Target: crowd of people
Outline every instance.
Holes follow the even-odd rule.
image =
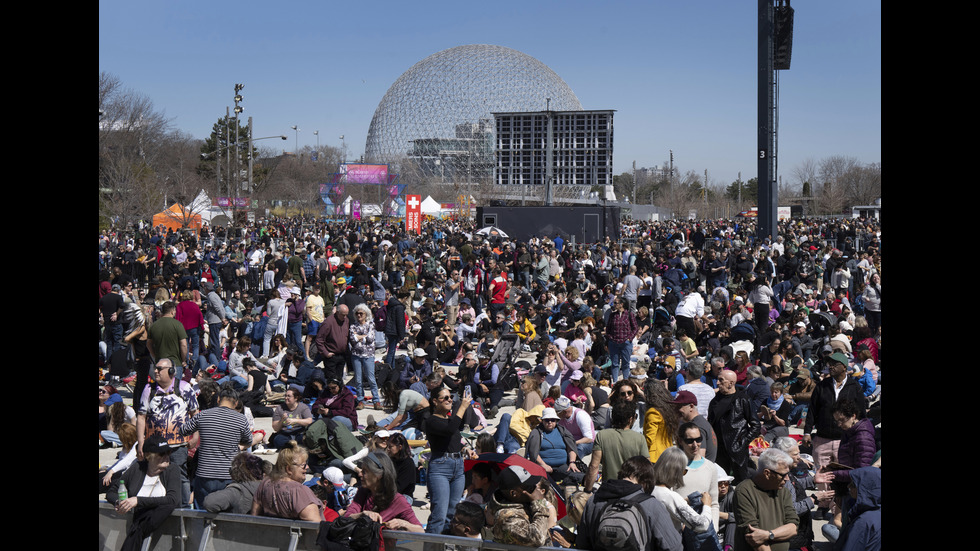
[[[574,245],[559,235],[482,239],[468,223],[428,219],[419,235],[408,234],[399,223],[288,218],[194,232],[145,227],[100,233],[100,446],[120,446],[119,461],[100,475],[100,492],[122,512],[134,511],[133,545],[178,506],[307,520],[368,517],[390,529],[452,534],[534,547],[555,545],[588,549],[813,549],[813,520],[825,520],[823,534],[840,549],[880,549],[881,235],[876,219],[780,221],[776,239],[757,239],[752,220],[624,222],[624,240]],[[485,454],[521,454],[537,476],[518,464],[463,468]],[[429,515],[424,527],[415,514],[416,477],[424,477]],[[274,466],[249,452],[261,447],[279,449]],[[272,417],[272,435],[255,429],[255,417]],[[558,522],[557,501],[566,503],[570,522]],[[117,392],[124,384],[133,394],[128,405]],[[362,427],[357,411],[374,410]]]

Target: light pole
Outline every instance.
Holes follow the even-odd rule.
[[[298,132],[299,130],[297,125],[290,126],[295,131],[294,156],[298,156]]]
[[[344,164],[346,164],[346,150],[345,137],[346,136],[342,135],[338,138],[342,140],[343,161]]]
[[[317,146],[316,153],[317,159],[319,155],[319,135],[318,137],[319,131],[317,130],[312,133],[316,136],[317,142]]]

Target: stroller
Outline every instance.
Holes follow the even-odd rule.
[[[520,341],[518,335],[514,333],[510,333],[502,336],[497,343],[491,358],[491,363],[498,365],[500,371],[494,388],[502,390],[505,392],[513,389],[517,387],[519,382],[516,365],[521,349]]]

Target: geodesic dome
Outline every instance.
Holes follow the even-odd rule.
[[[464,169],[470,177],[477,171],[489,169],[493,165],[494,131],[493,112],[543,111],[549,107],[555,111],[583,110],[580,102],[566,83],[550,68],[536,59],[513,49],[494,45],[464,45],[437,52],[417,63],[399,77],[381,100],[372,119],[366,140],[365,155],[367,162],[390,163],[405,157],[413,159],[422,172],[431,176],[452,176]]]

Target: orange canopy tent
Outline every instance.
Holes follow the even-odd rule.
[[[202,227],[202,217],[198,214],[194,213],[185,207],[176,203],[161,213],[154,214],[152,222],[154,227],[162,225],[174,230],[179,230],[184,228],[199,229]]]

